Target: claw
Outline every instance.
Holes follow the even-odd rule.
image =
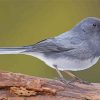
[[[68,84],[70,82],[63,78],[58,78],[56,79],[65,84]]]
[[[58,80],[68,87],[70,88],[74,88],[78,86],[76,86],[65,79],[63,78],[57,78],[57,80]]]
[[[68,84],[76,82],[79,82],[80,84],[84,84],[88,85],[92,84],[90,82],[84,81],[82,79],[75,77],[73,80],[69,81],[69,83]]]

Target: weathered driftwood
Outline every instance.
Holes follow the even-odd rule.
[[[63,84],[63,83],[56,80],[52,80],[44,78],[42,78],[31,76],[21,74],[17,73],[7,72],[0,72],[0,100],[100,100],[100,84],[98,83],[93,83],[89,85],[77,83],[74,83],[75,86],[67,85]]]

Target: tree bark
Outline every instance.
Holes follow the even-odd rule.
[[[100,84],[98,83],[84,84],[76,82],[71,85],[65,84],[59,81],[55,80],[54,80],[43,78],[32,76],[25,75],[23,74],[8,72],[0,72],[0,100],[100,100]]]

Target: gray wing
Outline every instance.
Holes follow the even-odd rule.
[[[43,40],[35,44],[36,45],[29,46],[29,50],[27,51],[32,52],[45,52],[43,53],[48,52],[58,52],[69,51],[74,49],[78,47],[76,46],[79,46],[81,44],[80,39],[76,38],[77,37],[72,37],[68,36],[68,37],[61,38],[60,36],[60,38],[56,37],[48,39]]]
[[[39,52],[44,53],[44,54],[54,58],[54,57],[58,57],[66,55],[68,57],[74,58],[74,57],[78,59],[79,57],[79,59],[83,59],[88,58],[92,56],[94,52],[91,51],[94,51],[90,48],[89,43],[91,42],[86,42],[90,39],[86,39],[86,36],[85,38],[83,34],[83,37],[81,33],[80,35],[76,33],[76,34],[72,32],[67,33],[67,32],[65,33],[60,35],[53,38],[47,39],[39,42],[33,45],[29,46],[28,47],[27,51],[25,52]]]
[[[73,49],[75,48],[66,48],[62,45],[58,44],[54,38],[50,38],[50,39],[43,40],[39,42],[34,45],[28,46],[28,51],[26,52],[45,52],[43,53],[50,52],[57,52],[68,51]]]

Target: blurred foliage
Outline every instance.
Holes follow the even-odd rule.
[[[0,0],[0,47],[19,46],[28,45],[33,44],[43,39],[55,36],[59,34],[69,30],[70,29],[77,23],[84,18],[91,16],[97,17],[100,18],[100,0]],[[37,76],[53,78],[57,77],[57,73],[51,68],[46,65],[41,61],[37,59],[30,56],[22,55],[0,55],[0,68],[1,70],[17,72],[22,73],[24,73]],[[100,82],[99,75],[100,77],[100,69],[99,67],[100,63],[98,62],[95,66],[87,70],[78,72],[74,72],[75,74],[84,79],[89,81]],[[68,76],[64,74],[66,77]]]

